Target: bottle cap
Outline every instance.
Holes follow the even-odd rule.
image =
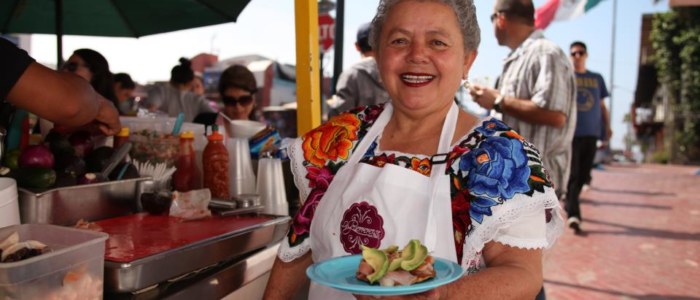
[[[122,127],[117,135],[119,137],[128,137],[130,133],[129,127]]]
[[[224,137],[218,130],[218,126],[216,125],[212,125],[212,133],[207,137],[209,141],[221,141],[225,138]]]
[[[181,133],[180,136],[181,139],[194,139],[194,135],[193,131],[185,131]]]

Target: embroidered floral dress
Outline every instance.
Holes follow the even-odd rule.
[[[376,139],[360,162],[382,167],[388,163],[408,168],[429,177],[433,163],[447,163],[446,175],[450,177],[452,232],[444,232],[454,236],[458,263],[470,272],[474,272],[484,266],[481,250],[486,243],[493,240],[509,246],[532,249],[551,246],[562,231],[562,221],[559,212],[559,205],[552,186],[536,149],[505,124],[495,119],[485,119],[452,146],[450,152],[431,157],[380,150]],[[316,208],[333,180],[334,175],[343,167],[359,142],[383,110],[385,105],[357,107],[349,112],[337,116],[298,139],[289,149],[296,184],[301,194],[303,205],[293,220],[292,226],[277,255],[284,261],[291,261],[311,250],[310,229]],[[333,201],[328,196],[324,201]]]

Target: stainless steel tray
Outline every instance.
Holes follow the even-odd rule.
[[[139,211],[138,197],[152,182],[150,177],[140,178],[74,186],[38,191],[33,191],[22,188],[18,189],[19,206],[21,223],[44,223],[68,226],[72,226],[80,219],[91,221],[99,220],[133,213]]]
[[[113,293],[125,293],[138,291],[173,278],[228,260],[232,259],[273,244],[281,240],[286,235],[291,219],[287,216],[273,216],[276,217],[265,222],[194,243],[126,263],[122,263],[105,260],[104,282],[106,291]]]

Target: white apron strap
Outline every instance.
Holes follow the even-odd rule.
[[[443,163],[432,164],[431,169],[431,199],[431,205],[429,206],[428,217],[428,222],[426,227],[425,244],[428,248],[433,250],[437,248],[438,228],[434,212],[434,208],[438,205],[439,200],[437,196],[439,188],[440,177],[444,175],[446,167],[446,162],[441,162]],[[450,150],[451,142],[453,138],[458,118],[459,109],[455,103],[453,102],[444,122],[439,142],[437,154],[440,155],[445,155],[444,160],[447,160],[447,154]]]

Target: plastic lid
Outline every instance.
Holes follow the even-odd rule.
[[[129,127],[122,127],[117,135],[117,136],[121,137],[125,137],[129,136],[130,132]]]
[[[194,139],[194,135],[193,131],[184,131],[180,134],[180,138],[183,139]]]

